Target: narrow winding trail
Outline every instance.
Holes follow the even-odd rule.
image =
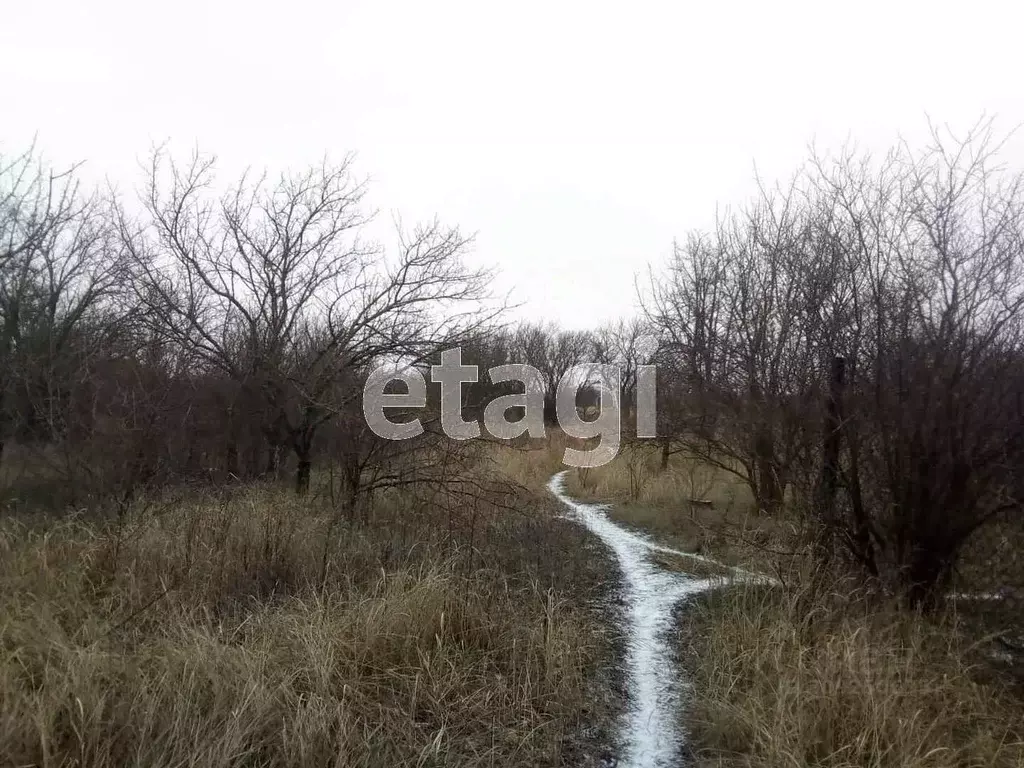
[[[625,578],[626,628],[627,639],[626,677],[631,703],[620,733],[623,752],[619,764],[625,768],[664,768],[681,765],[685,736],[679,727],[679,705],[688,683],[681,670],[676,668],[666,634],[671,625],[673,609],[683,598],[739,580],[764,578],[736,569],[731,569],[707,558],[663,547],[643,536],[619,526],[605,514],[606,505],[582,503],[565,495],[564,482],[567,470],[551,477],[548,488],[570,511],[569,517],[583,524],[615,552]],[[660,551],[719,565],[734,574],[726,577],[697,578],[666,570],[649,561],[651,551]]]

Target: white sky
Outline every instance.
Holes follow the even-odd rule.
[[[503,287],[527,303],[519,314],[583,328],[634,311],[634,275],[665,259],[674,238],[710,222],[717,204],[739,203],[751,190],[754,162],[768,180],[791,175],[811,141],[828,148],[852,136],[867,146],[888,146],[900,134],[913,141],[927,130],[926,115],[963,130],[986,112],[1006,131],[1024,121],[1021,5],[1012,3],[748,2],[594,2],[551,0],[499,4],[482,0],[346,0],[284,3],[110,0],[0,0],[0,150],[22,150],[35,133],[46,156],[57,162],[87,159],[89,174],[106,175],[128,190],[139,178],[135,164],[153,143],[170,138],[175,152],[199,148],[219,155],[226,173],[248,165],[278,169],[356,150],[358,171],[372,177],[371,200],[382,212],[401,211],[407,223],[435,215],[478,235],[474,260],[500,266]],[[1006,158],[1024,169],[1024,149],[1017,140]]]

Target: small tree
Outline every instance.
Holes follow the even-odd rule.
[[[828,341],[830,352],[847,355],[849,362],[842,413],[841,513],[827,520],[852,560],[874,575],[888,567],[913,606],[931,607],[950,580],[965,542],[978,527],[1009,511],[1020,513],[1024,426],[1024,175],[1003,173],[993,165],[998,145],[990,123],[981,123],[962,141],[933,132],[934,145],[917,154],[900,145],[876,171],[867,160],[845,155],[831,165],[817,161],[818,188],[835,214],[821,229],[841,255],[844,268],[839,286],[850,330],[846,337]]]
[[[360,396],[362,391],[335,386],[377,359],[403,357],[418,359],[471,328],[487,322],[496,310],[480,311],[481,302],[488,298],[489,271],[466,268],[462,260],[472,241],[435,223],[406,232],[398,221],[399,243],[393,255],[362,244],[357,235],[369,218],[362,208],[365,186],[352,177],[350,158],[276,179],[244,177],[225,195],[215,195],[214,159],[196,155],[182,168],[158,151],[153,154],[143,200],[147,218],[138,223],[119,213],[121,239],[140,271],[139,294],[157,331],[228,377],[260,404],[261,428],[272,458],[289,449],[296,458],[295,490],[307,491],[318,429]]]
[[[629,320],[621,320],[601,327],[593,334],[592,345],[594,362],[604,364],[614,364],[619,366],[620,374],[620,387],[619,402],[624,414],[634,412],[637,404],[637,392],[639,367],[654,364],[657,347],[657,341],[649,325],[642,318],[633,318]]]
[[[106,333],[95,322],[125,286],[127,272],[98,198],[82,194],[73,169],[58,173],[49,170],[32,149],[16,158],[0,157],[0,456],[6,440],[16,435],[28,441],[61,439],[68,429],[68,403],[82,363],[96,353]],[[123,307],[118,319],[124,320],[128,310]]]
[[[553,425],[557,423],[556,397],[559,380],[574,366],[587,362],[587,358],[592,352],[592,339],[588,332],[559,329],[552,324],[524,324],[516,330],[514,346],[517,362],[529,364],[538,370],[541,380],[534,385],[544,388],[544,423]]]
[[[808,453],[806,406],[814,381],[813,317],[807,287],[808,264],[814,262],[809,215],[798,206],[794,188],[783,195],[763,190],[760,202],[744,214],[722,219],[714,235],[692,235],[684,245],[676,247],[667,279],[653,277],[646,312],[660,339],[659,361],[668,361],[669,376],[661,376],[675,389],[675,417],[667,427],[675,436],[678,447],[720,469],[735,474],[747,482],[759,510],[777,512],[796,466]]]
[[[662,355],[673,358],[682,416],[675,433],[692,454],[746,479],[761,508],[778,510],[788,488],[798,485],[804,501],[813,505],[823,529],[821,554],[830,560],[837,546],[847,564],[897,587],[915,607],[931,607],[950,580],[965,542],[981,525],[1006,514],[1020,515],[1024,446],[1024,174],[1007,174],[993,164],[999,146],[987,122],[960,141],[935,133],[933,146],[916,153],[901,144],[880,162],[847,150],[832,162],[817,157],[784,195],[764,192],[753,207],[722,222],[714,236],[694,236],[674,254],[667,279],[654,281],[648,312],[662,339]],[[814,475],[819,475],[816,494],[809,493]]]

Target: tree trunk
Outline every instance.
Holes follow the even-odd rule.
[[[757,413],[756,422],[753,429],[753,459],[751,468],[755,483],[755,499],[759,514],[763,511],[770,515],[774,515],[780,510],[783,499],[783,486],[776,459],[775,438],[772,421],[773,415],[772,408],[755,377],[751,371],[750,380],[750,396],[751,404]]]
[[[279,478],[281,450],[279,445],[271,444],[268,448],[265,475],[274,479]]]
[[[229,435],[225,450],[225,476],[237,475],[238,469],[238,445],[234,435]]]
[[[198,461],[199,455],[196,449],[196,442],[190,440],[187,444],[186,452],[182,464],[186,476],[193,477],[198,475],[202,468],[202,464]]]
[[[301,496],[307,494],[310,486],[311,462],[307,454],[302,454],[299,457],[295,478],[295,488],[296,494]]]
[[[670,441],[666,438],[662,443],[661,457],[660,468],[660,472],[664,472],[667,471],[671,454]]]
[[[762,509],[770,515],[775,515],[781,508],[784,496],[784,488],[778,472],[774,449],[774,440],[769,427],[760,427],[755,441],[755,465],[757,476],[757,491],[756,498],[760,512]]]
[[[251,435],[247,442],[247,447],[245,463],[246,465],[246,477],[251,479],[260,477],[262,470],[261,460],[263,453],[262,435]]]
[[[545,424],[549,426],[553,426],[557,425],[557,409],[555,396],[550,394],[545,396],[544,401],[544,406],[543,415]]]
[[[823,457],[822,467],[817,490],[817,503],[820,528],[818,544],[820,560],[827,563],[831,560],[838,522],[835,518],[835,499],[838,486],[841,432],[840,404],[844,382],[845,361],[843,357],[835,356],[832,361],[829,392],[824,422]]]
[[[343,490],[345,499],[343,503],[345,506],[345,511],[350,522],[355,520],[358,503],[361,491],[361,483],[362,475],[361,468],[357,462],[352,462],[342,466],[342,482],[344,486]]]
[[[860,477],[859,447],[856,436],[848,439],[850,446],[850,474],[849,489],[851,504],[855,527],[855,539],[858,550],[858,557],[869,574],[873,577],[879,577],[879,572],[872,535],[874,529],[865,507]]]

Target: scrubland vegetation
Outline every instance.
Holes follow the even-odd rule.
[[[135,199],[80,189],[73,172],[49,170],[34,150],[0,160],[0,763],[20,766],[335,765],[594,765],[615,752],[615,717],[629,701],[620,678],[616,571],[610,556],[543,490],[569,441],[554,426],[559,381],[575,374],[579,408],[622,406],[622,446],[611,464],[569,473],[570,494],[610,503],[609,515],[673,547],[774,576],[776,586],[737,585],[694,600],[679,611],[679,662],[694,680],[693,698],[681,713],[699,761],[728,766],[1024,766],[1021,591],[1024,587],[1024,176],[998,165],[999,139],[984,123],[962,142],[937,134],[932,148],[898,147],[886,157],[814,157],[786,188],[768,188],[706,233],[691,233],[653,273],[638,317],[586,332],[510,321],[490,291],[492,272],[466,266],[471,239],[437,221],[397,230],[390,246],[365,242],[365,189],[347,160],[277,177],[250,175],[225,185],[207,155],[182,163],[157,150]],[[547,437],[454,441],[440,428],[438,387],[430,385],[424,408],[393,411],[393,420],[420,418],[423,431],[408,440],[386,440],[369,430],[361,406],[363,385],[378,364],[400,364],[422,371],[455,345],[468,365],[531,364],[536,382],[480,381],[463,386],[462,418],[481,419],[487,401],[536,388]],[[657,366],[657,438],[636,437],[640,370]],[[606,362],[620,367],[617,381],[587,374]],[[658,555],[662,566],[685,571],[683,561]]]

